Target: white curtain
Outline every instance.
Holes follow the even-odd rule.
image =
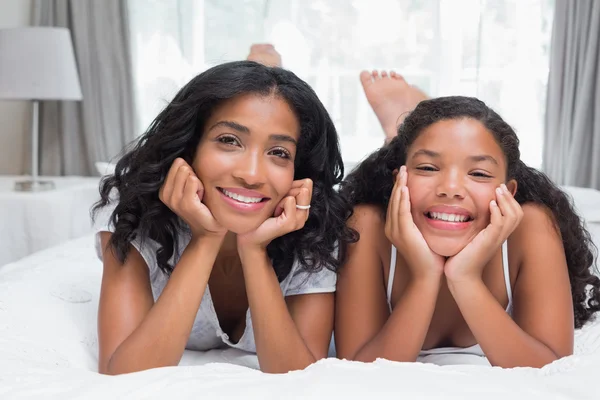
[[[433,96],[462,94],[479,97],[493,107],[518,131],[524,162],[539,168],[542,162],[542,136],[553,6],[553,0],[240,0],[129,0],[139,126],[146,127],[157,113],[192,76],[218,63],[245,58],[252,42],[272,42],[283,56],[284,67],[295,72],[313,87],[333,117],[341,137],[343,155],[346,162],[356,162],[382,144],[383,133],[362,92],[357,75],[363,69],[393,69]]]

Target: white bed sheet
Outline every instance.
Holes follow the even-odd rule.
[[[97,374],[97,346],[96,319],[102,265],[95,257],[92,236],[87,236],[27,257],[20,261],[0,267],[0,399],[25,398],[63,399],[68,398],[102,399],[109,398],[139,399],[172,397],[209,399],[216,398],[272,399],[291,398],[387,398],[395,395],[407,399],[480,399],[483,395],[487,399],[600,399],[600,321],[590,323],[576,333],[575,354],[540,369],[523,368],[505,369],[471,365],[440,366],[417,363],[398,363],[381,360],[368,364],[331,359],[323,360],[304,370],[282,375],[264,374],[257,370],[257,357],[234,349],[209,351],[205,353],[186,351],[179,367],[163,368],[115,377]],[[600,225],[594,216],[600,214],[600,201],[581,206],[574,192],[576,202],[589,219],[587,225],[596,241],[600,245]]]
[[[115,377],[96,374],[97,350],[96,319],[101,267],[92,250],[92,237],[88,236],[45,251],[0,268],[0,399],[21,398],[161,398],[174,395],[178,398],[340,398],[349,394],[354,398],[400,395],[403,399],[420,398],[480,399],[483,394],[489,399],[600,399],[600,387],[597,381],[600,368],[600,323],[592,323],[576,333],[575,355],[558,361],[541,369],[520,368],[511,370],[473,365],[448,366],[414,363],[396,363],[383,360],[368,364],[330,359],[322,361],[304,370],[283,375],[264,374],[252,368],[257,366],[256,357],[236,350],[217,350],[204,353],[186,351],[180,367],[158,369]]]

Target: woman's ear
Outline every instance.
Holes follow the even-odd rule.
[[[509,191],[512,195],[514,197],[517,191],[517,189],[518,185],[516,180],[514,179],[510,179],[506,184],[506,186]]]
[[[395,168],[397,169],[394,169],[392,173],[393,174],[394,182],[396,178],[398,173],[399,173],[399,169]]]

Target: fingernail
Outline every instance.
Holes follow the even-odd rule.
[[[503,191],[501,187],[497,187],[499,188],[496,188],[496,193],[499,195],[503,195]]]
[[[492,200],[491,203],[492,206],[497,206],[497,204],[495,200]]]
[[[505,184],[501,184],[502,189],[507,193],[509,193],[509,192]]]

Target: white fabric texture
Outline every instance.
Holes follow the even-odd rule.
[[[56,186],[55,190],[34,193],[14,191],[14,182],[29,179],[31,177],[2,176],[0,180],[0,266],[20,259],[30,254],[88,234],[92,232],[92,228],[89,218],[90,207],[99,199],[98,183],[100,178],[64,177],[44,177],[40,179],[53,181]]]
[[[186,348],[193,350],[201,350],[205,351],[226,346],[254,353],[256,350],[250,310],[246,311],[246,325],[243,335],[237,343],[230,342],[228,335],[221,329],[213,304],[209,286],[207,285],[187,343]],[[308,273],[302,269],[298,263],[294,263],[289,274],[279,285],[284,296],[304,294],[335,292],[337,276],[334,272],[324,268],[314,273]],[[138,236],[132,242],[132,246],[136,248],[148,266],[154,300],[157,300],[167,283],[168,277],[160,270],[155,256],[160,245],[150,239],[143,240]],[[108,221],[116,203],[112,203],[96,216],[94,228],[97,233],[95,240],[96,253],[100,259],[102,255],[99,232],[106,231],[112,232],[114,228]],[[190,236],[182,232],[179,236],[178,249],[182,252],[189,242]],[[177,265],[178,258],[171,258],[171,265]]]

